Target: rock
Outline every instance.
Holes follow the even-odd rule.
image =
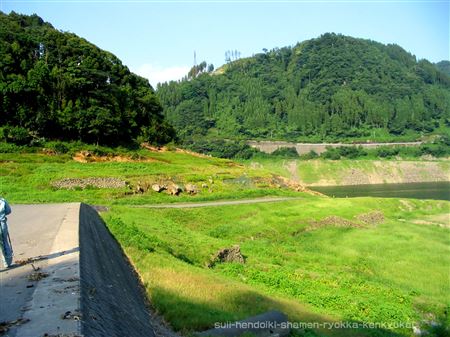
[[[243,264],[245,263],[245,259],[241,253],[239,245],[235,245],[230,248],[225,248],[218,251],[213,257],[208,265],[209,268],[215,267],[213,266],[218,263],[229,262],[235,262]]]
[[[198,191],[196,185],[194,185],[189,183],[185,185],[185,191],[190,194],[196,194]]]
[[[168,193],[171,195],[179,195],[182,191],[181,187],[175,184],[170,185],[167,189]]]
[[[90,151],[84,150],[85,151],[81,151],[80,153],[83,157],[88,158],[93,156],[93,155]]]
[[[140,184],[142,183],[138,182],[136,186],[135,191],[136,193],[140,193],[141,194],[145,192],[144,186]]]
[[[57,152],[55,150],[46,148],[42,148],[41,152],[46,155],[52,156],[57,155]]]
[[[61,315],[61,319],[71,320],[75,320],[80,321],[82,316],[82,314],[77,310],[73,311],[75,312],[67,311]]]
[[[166,189],[167,188],[163,185],[155,184],[154,183],[151,187],[153,191],[158,192],[158,193]]]
[[[40,281],[40,280],[49,276],[49,274],[47,273],[37,271],[35,272],[34,272],[27,277],[29,281]]]

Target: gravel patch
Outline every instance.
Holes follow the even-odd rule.
[[[107,188],[122,188],[128,185],[126,182],[117,178],[107,177],[100,178],[67,178],[53,182],[52,185],[53,187],[63,189],[70,189],[81,188],[83,189],[88,187]]]

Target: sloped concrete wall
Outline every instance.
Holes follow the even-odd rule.
[[[80,223],[79,227],[80,247],[80,272],[81,294],[80,304],[82,313],[81,330],[83,336],[90,337],[106,336],[111,337],[155,337],[149,318],[149,313],[146,306],[145,297],[137,276],[125,257],[121,248],[108,230],[96,211],[91,207],[85,204],[80,205]]]
[[[318,154],[325,152],[327,147],[331,147],[354,146],[360,146],[367,149],[371,149],[376,148],[382,146],[418,146],[422,144],[422,142],[409,142],[387,143],[364,143],[354,144],[332,143],[294,143],[282,141],[248,141],[247,144],[252,147],[269,154],[281,148],[295,148],[299,155],[306,154],[312,151],[316,152]]]

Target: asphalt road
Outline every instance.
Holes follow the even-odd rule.
[[[17,320],[23,317],[28,310],[38,283],[37,281],[31,281],[27,278],[35,271],[33,267],[45,270],[48,265],[50,260],[55,256],[55,252],[52,252],[56,237],[68,213],[71,204],[50,204],[48,205],[11,205],[12,212],[8,217],[9,230],[14,252],[14,261],[33,259],[43,257],[44,259],[5,270],[2,265],[0,272],[0,322],[8,322]],[[21,326],[12,326],[5,335],[10,337],[21,336],[16,332]]]

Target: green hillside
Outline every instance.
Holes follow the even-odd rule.
[[[450,61],[443,60],[435,64],[439,71],[447,75],[448,76],[450,76]]]
[[[0,102],[1,128],[0,137],[13,142],[25,144],[43,137],[50,139],[77,140],[93,143],[113,144],[129,142],[138,137],[142,140],[158,143],[170,141],[174,136],[174,131],[164,120],[161,107],[148,81],[132,73],[114,55],[99,48],[74,34],[59,31],[36,15],[28,16],[13,13],[6,15],[0,12]]]
[[[190,76],[180,82],[166,83],[158,86],[157,92],[168,119],[175,127],[181,137],[185,139],[202,137],[206,135],[215,138],[273,138],[295,140],[328,140],[360,138],[389,138],[404,137],[417,138],[422,134],[432,132],[438,128],[447,128],[450,121],[450,77],[439,71],[431,62],[420,60],[397,45],[385,45],[372,41],[327,33],[316,39],[308,40],[291,47],[278,48],[250,57],[229,62],[214,72],[208,71],[203,67],[190,72]]]

